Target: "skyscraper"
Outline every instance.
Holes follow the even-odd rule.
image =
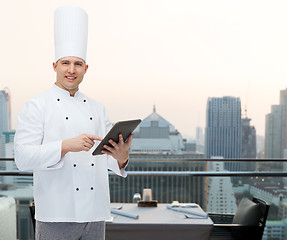
[[[242,134],[241,111],[241,105],[240,98],[226,96],[221,98],[208,98],[207,105],[206,123],[205,136],[205,157],[208,158],[214,157],[233,158],[241,158],[242,150]],[[230,163],[226,162],[224,165],[225,170],[234,171],[239,170],[239,163]]]
[[[11,99],[10,92],[8,88],[4,88],[4,90],[1,90],[0,93],[0,135],[5,131],[10,131],[11,129]]]
[[[202,127],[198,127],[200,126],[196,127],[196,141],[198,145],[203,145],[204,143],[203,131]]]
[[[250,158],[255,159],[257,154],[256,149],[256,132],[255,127],[250,125],[250,123],[251,119],[246,117],[242,119],[242,158]],[[255,167],[255,162],[242,162],[241,165],[241,170],[244,171],[254,171],[256,166]]]
[[[2,157],[5,158],[13,158],[14,156],[14,141],[15,131],[11,131],[9,132],[3,131],[1,135],[0,133],[1,139],[0,137],[1,145]],[[8,146],[12,145],[12,148]]]
[[[208,180],[208,187],[207,208],[207,212],[228,213],[235,213],[237,208],[235,194],[232,188],[232,182],[230,177],[209,177]],[[212,162],[208,164],[211,171],[219,172],[223,172],[225,171],[223,167],[223,162]]]
[[[287,121],[286,117],[287,109],[287,89],[280,91],[280,105],[271,105],[271,113],[266,115],[265,130],[265,155],[264,153],[265,158],[284,158],[284,149],[287,149],[287,132],[286,134],[287,128],[286,129]]]

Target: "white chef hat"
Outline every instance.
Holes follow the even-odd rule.
[[[87,42],[88,32],[88,16],[86,12],[82,9],[78,7],[72,6],[65,6],[56,9],[54,13],[54,33],[55,55],[55,59],[56,63],[60,58],[71,56],[78,57],[86,61]]]

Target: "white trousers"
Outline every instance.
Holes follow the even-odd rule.
[[[105,221],[95,222],[82,223],[68,222],[44,222],[36,221],[36,227],[35,240],[105,240]]]

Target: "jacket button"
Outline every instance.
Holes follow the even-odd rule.
[[[92,120],[92,117],[90,117],[90,120]]]
[[[76,191],[79,191],[79,188],[76,188]]]
[[[91,190],[93,190],[93,187],[91,187]]]
[[[94,166],[94,163],[92,163],[91,166]]]
[[[57,100],[58,101],[60,101],[59,97]]]
[[[86,100],[82,100],[85,102],[86,102]]]
[[[76,164],[72,165],[75,167],[76,167]]]
[[[66,120],[68,120],[68,117],[66,117]]]

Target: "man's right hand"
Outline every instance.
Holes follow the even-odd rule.
[[[89,151],[94,145],[94,140],[102,141],[102,138],[95,135],[86,134],[82,134],[78,136],[70,139],[63,140],[62,142],[62,146],[61,157],[63,157],[66,153],[71,152]]]

